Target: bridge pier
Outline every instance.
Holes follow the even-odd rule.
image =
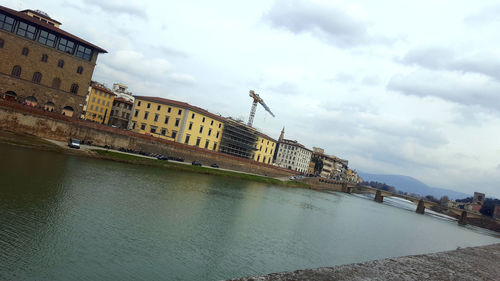
[[[461,215],[458,221],[458,224],[461,225],[466,225],[467,223],[467,213],[464,209],[464,211],[462,211]]]
[[[420,199],[417,206],[416,212],[420,214],[424,214],[425,210],[424,200],[422,199]]]
[[[383,202],[383,197],[380,190],[377,190],[376,192],[374,201],[381,203]]]
[[[353,187],[348,186],[347,189],[347,193],[350,194],[352,193]]]

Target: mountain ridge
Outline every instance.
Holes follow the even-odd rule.
[[[365,181],[375,181],[387,184],[395,187],[396,190],[406,192],[418,194],[422,196],[431,195],[439,199],[441,197],[446,195],[450,199],[454,200],[469,197],[473,195],[448,189],[433,187],[429,186],[415,178],[409,176],[403,175],[379,174],[374,174],[358,171],[358,175]]]

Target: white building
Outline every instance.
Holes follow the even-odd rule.
[[[119,83],[115,83],[114,82],[112,91],[116,94],[116,98],[122,98],[130,102],[134,103],[135,99],[132,94],[132,93],[127,91],[128,87],[124,84]]]
[[[284,139],[284,129],[283,129],[280,136],[279,141],[278,148],[275,159],[275,164],[281,167],[301,172],[302,173],[307,173],[311,159],[312,151],[308,149],[303,145],[294,140],[290,140]]]

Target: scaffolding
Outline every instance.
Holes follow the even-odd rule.
[[[239,157],[249,159],[253,158],[253,154],[256,149],[257,135],[257,131],[253,128],[247,125],[240,121],[235,120],[228,117],[225,122],[224,127],[223,133],[221,139],[220,152]]]

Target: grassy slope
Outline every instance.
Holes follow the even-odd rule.
[[[309,185],[301,182],[293,181],[281,181],[277,179],[268,177],[235,172],[203,167],[182,164],[169,161],[164,161],[126,154],[103,150],[92,150],[102,158],[116,161],[151,166],[162,167],[174,170],[192,172],[220,176],[228,177],[257,182],[282,186],[309,188]]]

